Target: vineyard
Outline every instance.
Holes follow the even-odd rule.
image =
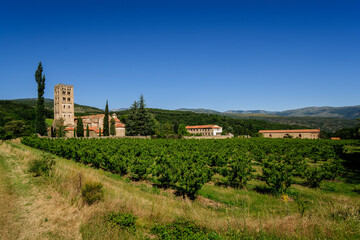
[[[68,159],[108,171],[116,174],[128,176],[132,181],[147,180],[163,188],[172,188],[181,196],[195,199],[203,185],[211,181],[238,189],[244,188],[251,179],[257,179],[266,183],[266,191],[276,194],[286,192],[296,179],[304,185],[313,188],[318,187],[323,180],[333,180],[347,177],[342,158],[344,146],[359,146],[359,141],[304,140],[298,139],[265,139],[261,138],[245,139],[208,140],[184,139],[175,140],[161,139],[60,139],[29,137],[22,140],[23,144],[49,152]]]

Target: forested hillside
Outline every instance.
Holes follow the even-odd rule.
[[[262,120],[244,119],[235,119],[224,116],[217,115],[213,114],[203,114],[191,112],[155,109],[149,109],[149,112],[153,115],[157,122],[163,124],[170,134],[172,129],[175,134],[177,129],[180,124],[191,125],[200,125],[215,124],[223,127],[223,132],[228,133],[232,133],[235,135],[247,135],[256,136],[259,130],[266,129],[270,130],[277,129],[303,129],[307,127],[296,125],[289,125],[277,123],[273,123],[266,121]],[[117,113],[122,121],[126,123],[127,114],[129,113],[129,110],[124,110]]]
[[[103,113],[103,110],[93,107],[89,106],[81,105],[75,103],[74,108],[75,106],[75,114],[79,115],[88,114],[92,114],[90,113],[96,114]],[[37,99],[35,98],[23,98],[25,99],[20,99],[8,100],[17,103],[19,103],[34,107],[36,106]],[[45,99],[45,108],[50,109],[52,112],[53,110],[54,103],[53,99]]]

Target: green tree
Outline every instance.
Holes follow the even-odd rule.
[[[138,121],[139,133],[137,134],[144,135],[153,135],[154,133],[154,121],[151,115],[147,110],[145,107],[145,101],[143,97],[143,95],[140,96],[139,104],[138,113],[139,111],[138,117],[139,115],[139,123]]]
[[[84,129],[83,122],[81,117],[78,117],[77,126],[77,137],[84,137]]]
[[[115,119],[113,118],[111,118],[110,125],[110,135],[115,136],[116,134],[115,123]]]
[[[55,120],[55,125],[54,123],[55,127],[56,135],[58,137],[65,137],[66,131],[67,133],[66,127],[68,126],[64,125],[64,119],[60,118],[59,120]],[[75,129],[74,130],[75,132]]]
[[[102,135],[101,132],[101,128],[99,128],[99,137],[103,136]]]
[[[37,83],[37,87],[38,97],[36,106],[36,110],[35,127],[36,133],[38,133],[42,136],[46,134],[47,130],[46,125],[45,110],[44,103],[44,99],[45,79],[45,75],[42,75],[43,69],[42,64],[40,61],[37,69],[35,73],[35,79]]]
[[[89,137],[90,133],[89,130],[89,126],[87,124],[86,131],[86,137]]]
[[[178,131],[178,135],[184,136],[188,136],[189,134],[190,133],[186,130],[186,126],[184,124],[180,124],[179,127]]]
[[[11,121],[6,123],[4,127],[4,128],[6,132],[9,132],[15,136],[19,136],[23,133],[25,129],[25,125],[23,121],[21,120],[13,120]]]
[[[108,102],[107,100],[105,110],[105,114],[103,124],[103,136],[109,136],[109,113],[108,106]]]
[[[141,135],[153,135],[155,131],[154,124],[155,126],[155,121],[151,115],[145,107],[145,102],[143,97],[141,94],[139,102],[134,102],[129,111],[128,118],[127,116],[126,123],[126,134],[130,136]]]
[[[130,108],[129,111],[130,111],[127,117],[126,122],[126,135],[133,136],[137,135],[138,133],[138,104],[135,100],[134,102]]]

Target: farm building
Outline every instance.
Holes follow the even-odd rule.
[[[269,138],[293,138],[312,139],[319,139],[320,129],[300,129],[298,130],[260,130],[259,133],[263,134],[264,137]]]
[[[192,134],[200,134],[204,136],[212,136],[221,135],[222,133],[222,129],[220,126],[214,125],[200,125],[196,126],[186,126],[187,131]]]

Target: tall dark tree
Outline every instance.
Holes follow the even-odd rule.
[[[84,137],[84,129],[83,122],[81,117],[78,117],[77,126],[77,137]]]
[[[130,108],[128,118],[127,116],[126,123],[126,135],[133,136],[138,135],[138,114],[138,104],[135,100],[134,102]]]
[[[138,135],[153,135],[155,130],[154,129],[154,120],[151,115],[145,107],[145,105],[146,107],[144,99],[142,94],[140,97],[139,103],[135,101],[133,105],[131,106],[129,115],[127,119],[126,126],[126,134],[131,136]]]
[[[42,64],[40,61],[37,69],[35,73],[35,79],[37,83],[37,87],[38,97],[36,107],[36,112],[35,127],[36,133],[38,133],[43,136],[47,133],[45,114],[44,99],[45,79],[45,75],[42,75],[43,69]]]
[[[138,111],[140,112],[138,113],[139,119],[138,125],[139,127],[139,134],[142,135],[153,135],[154,133],[154,120],[151,115],[145,107],[145,101],[143,97],[143,95],[140,96]]]
[[[89,137],[90,135],[89,126],[87,124],[86,131],[86,137]]]
[[[110,125],[110,135],[115,136],[116,135],[115,120],[114,118],[111,118]]]
[[[108,102],[107,100],[105,110],[105,114],[103,124],[103,136],[109,136],[109,115]]]

